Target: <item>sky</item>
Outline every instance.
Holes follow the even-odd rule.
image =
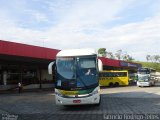
[[[121,49],[128,54],[130,54],[135,60],[142,61],[146,61],[146,55],[150,54],[151,55],[160,54],[160,0],[0,0],[0,40],[4,40],[9,41],[33,45],[51,48],[58,49],[87,48],[92,48],[96,50],[100,48],[106,48],[106,52],[107,51],[115,53],[117,50]]]

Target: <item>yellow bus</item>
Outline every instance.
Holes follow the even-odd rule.
[[[114,71],[116,70],[111,70],[109,71],[103,71],[99,73],[99,82],[100,86],[110,86],[110,87],[122,85],[125,86],[129,84],[129,80],[128,71],[126,70]]]

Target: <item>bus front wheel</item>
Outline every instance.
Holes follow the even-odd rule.
[[[117,82],[113,85],[116,87],[120,86],[119,85],[119,83]]]
[[[111,81],[109,84],[109,87],[113,87],[114,85]]]

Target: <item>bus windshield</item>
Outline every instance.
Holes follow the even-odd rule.
[[[144,81],[148,82],[149,80],[149,76],[147,75],[141,75],[143,76],[138,76],[138,80],[140,81]]]
[[[83,89],[90,88],[94,87],[98,85],[98,81],[96,65],[96,56],[90,57],[92,56],[87,57],[88,56],[84,57],[65,57],[57,58],[56,64],[57,70],[57,76],[56,74],[57,79],[56,83],[56,87],[60,89],[68,90]]]
[[[71,79],[74,78],[75,74],[75,69],[74,71],[75,64],[74,66],[75,63],[74,58],[58,58],[57,61],[57,72],[62,76],[67,79]]]
[[[141,74],[150,74],[150,70],[146,68],[140,68],[139,70],[138,68],[138,73]]]

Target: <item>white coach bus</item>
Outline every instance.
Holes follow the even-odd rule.
[[[102,63],[98,58],[96,52],[92,49],[73,49],[69,50],[63,50],[58,53],[56,57],[55,68],[55,75],[56,79],[55,86],[55,94],[56,104],[63,105],[72,105],[91,104],[95,104],[99,105],[100,103],[100,91],[98,75],[99,71],[102,71]],[[48,67],[49,73],[50,74],[52,74],[52,66],[55,62],[51,62]]]
[[[141,68],[139,69],[138,70],[138,77],[137,86],[150,86],[155,85],[156,80],[155,79],[155,74],[156,70],[151,68]]]

